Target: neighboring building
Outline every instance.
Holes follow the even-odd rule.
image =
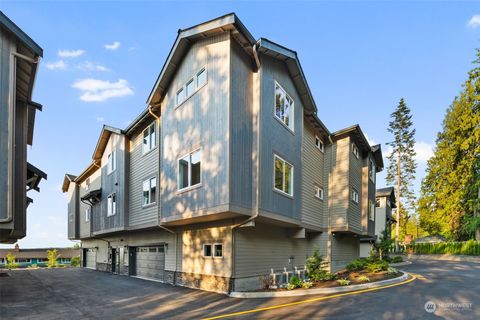
[[[375,188],[376,173],[384,168],[380,146],[371,147],[358,125],[333,133],[318,118],[317,109],[295,52],[263,38],[256,41],[234,13],[180,31],[147,102],[148,106],[125,130],[104,126],[93,154],[91,165],[78,176],[66,175],[62,189],[68,196],[69,238],[82,240],[82,262],[84,267],[123,274],[157,279],[169,283],[216,291],[256,289],[261,286],[259,278],[272,270],[300,268],[317,247],[334,271],[359,256],[359,237],[374,234]]]
[[[372,244],[375,242],[379,242],[384,231],[384,230],[388,230],[387,232],[388,236],[391,236],[391,225],[397,221],[393,217],[392,213],[392,209],[396,208],[396,203],[395,192],[393,187],[385,187],[387,188],[376,189],[376,199],[375,222],[375,232],[373,237],[365,237],[360,239],[361,244],[360,247],[360,257],[368,257],[372,248]]]
[[[15,256],[15,260],[19,267],[22,268],[28,267],[32,265],[35,265],[39,267],[43,267],[47,266],[48,259],[47,258],[47,251],[57,249],[58,253],[58,257],[57,261],[59,264],[70,265],[71,261],[71,258],[80,256],[80,249],[68,248],[46,248],[24,249],[19,248],[18,244],[16,244],[14,249],[0,249],[0,268],[4,268],[7,262],[6,256],[10,253]]]
[[[414,243],[418,244],[421,243],[429,243],[433,244],[437,243],[446,242],[447,240],[446,238],[440,235],[432,235],[423,237],[415,239],[414,238]]]
[[[32,95],[39,59],[43,54],[43,50],[26,34],[20,29],[0,11],[0,148],[0,243],[13,243],[26,236],[26,209],[33,200],[27,196],[27,191],[32,190],[39,191],[39,180],[47,178],[46,174],[27,162],[27,145],[32,145],[36,110],[42,110],[42,105],[32,101]]]

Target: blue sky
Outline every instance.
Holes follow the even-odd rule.
[[[388,148],[383,144],[391,139],[386,129],[390,115],[402,96],[412,110],[417,134],[419,161],[417,188],[424,173],[426,161],[430,155],[446,109],[460,90],[475,57],[475,48],[479,47],[480,29],[480,7],[474,2],[275,2],[168,2],[88,1],[84,2],[0,1],[0,9],[36,41],[45,51],[39,70],[33,99],[43,104],[45,110],[36,117],[34,144],[29,150],[29,161],[48,173],[48,181],[43,181],[40,194],[29,193],[34,200],[28,211],[28,235],[18,243],[23,247],[69,246],[74,244],[67,239],[67,219],[66,200],[60,189],[65,172],[79,174],[89,163],[103,123],[123,128],[143,110],[148,95],[172,45],[178,30],[234,11],[255,37],[265,37],[297,51],[319,111],[319,116],[331,131],[359,123],[372,142],[381,143],[384,151]],[[384,172],[378,178],[379,186],[384,186]]]

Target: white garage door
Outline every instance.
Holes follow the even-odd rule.
[[[141,247],[136,248],[136,261],[135,265],[136,269],[136,275],[142,277],[151,278],[153,279],[164,280],[165,256],[164,247],[162,244],[161,246]]]
[[[86,264],[85,264],[87,268],[96,269],[96,250],[94,249],[88,249],[84,258],[86,258]]]

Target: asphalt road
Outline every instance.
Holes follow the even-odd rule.
[[[262,299],[242,299],[230,298],[224,295],[165,285],[160,283],[84,269],[26,270],[12,271],[10,277],[0,277],[0,319],[167,319],[199,319],[225,315],[245,311],[253,311],[246,314],[229,317],[224,319],[387,319],[480,319],[480,263],[433,261],[417,261],[411,265],[402,267],[403,270],[420,275],[419,279],[403,285],[376,291],[318,301],[304,302],[320,296]],[[435,311],[431,314],[425,310],[425,304],[430,301],[435,304]],[[297,302],[300,304],[283,307],[279,305]],[[265,307],[274,307],[266,311],[255,311]]]

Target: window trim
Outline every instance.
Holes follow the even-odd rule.
[[[215,259],[223,259],[223,251],[224,253],[223,247],[223,243],[217,242],[212,244],[212,257]],[[216,249],[215,248],[217,245],[221,246],[222,255],[221,256],[217,256],[215,252]]]
[[[356,142],[352,142],[352,152],[357,159],[361,158],[360,157],[360,153],[358,147],[355,143]]]
[[[212,258],[213,256],[213,248],[211,243],[206,243],[202,244],[202,257],[207,258]],[[205,248],[206,246],[210,246],[210,255],[205,255]]]
[[[115,172],[117,168],[116,163],[117,158],[116,154],[116,150],[114,149],[108,154],[107,159],[107,175],[109,175],[114,172]],[[111,156],[112,158],[111,163],[110,160]]]
[[[175,109],[183,105],[189,98],[193,96],[201,89],[208,84],[208,73],[207,66],[205,65],[202,67],[185,81],[180,88],[176,91],[175,98]],[[199,86],[198,85],[198,75],[202,73],[202,71],[205,71],[205,83]],[[191,82],[189,81],[193,81],[194,87],[194,89],[191,94],[187,95],[187,89],[186,91],[187,85]],[[185,92],[184,93],[184,97],[183,101],[179,102],[177,98],[178,94],[181,91]]]
[[[157,203],[157,199],[158,181],[156,174],[155,176],[151,176],[148,178],[142,180],[142,208],[146,208],[154,205]],[[148,181],[149,183],[149,191],[148,189],[149,194],[149,198],[151,201],[151,182],[154,178],[156,181],[155,188],[156,186],[156,192],[154,201],[146,204],[143,203],[143,191],[144,193],[143,187],[144,183]]]
[[[323,187],[320,186],[315,184],[314,187],[315,195],[314,193],[315,198],[316,198],[323,201],[324,199],[324,191]],[[321,191],[320,192],[319,196],[318,194],[317,196],[317,190]]]
[[[285,196],[289,197],[293,199],[294,197],[294,165],[277,154],[275,152],[273,155],[273,191],[277,192]],[[288,193],[282,190],[276,188],[275,183],[275,169],[276,171],[275,164],[275,159],[276,157],[280,159],[280,160],[284,162],[284,169],[285,167],[285,163],[288,163],[291,167],[291,178],[290,180],[291,184],[290,186],[291,194]],[[282,184],[285,186],[285,172],[283,172]]]
[[[295,134],[295,122],[294,124],[295,117],[295,113],[294,115],[295,109],[295,101],[289,93],[275,80],[274,82],[273,99],[274,97],[273,109],[272,107],[274,118],[278,121],[293,134]],[[276,107],[275,103],[276,99],[276,87],[277,85],[285,94],[287,96],[291,99],[292,103],[291,110],[292,108],[290,123],[291,123],[291,127],[286,124],[285,124],[283,120],[277,116],[276,111]]]
[[[116,192],[113,192],[107,196],[107,217],[110,217],[116,215],[117,211],[117,203]],[[112,213],[109,212],[108,202],[111,197],[112,199]],[[113,203],[113,197],[115,197],[115,201]],[[115,206],[113,205],[115,202]]]
[[[148,154],[153,150],[157,148],[157,128],[156,121],[154,121],[143,130],[142,131],[141,137],[142,143],[142,156],[144,156]],[[154,146],[152,147],[150,147],[150,149],[146,151],[144,149],[144,143],[143,143],[145,138],[144,135],[145,131],[149,130],[153,125],[154,129]],[[151,138],[149,137],[150,142],[151,142]],[[148,135],[151,136],[151,133]]]
[[[351,196],[350,194],[351,202],[352,202],[356,204],[359,204],[359,197],[360,199],[358,191],[354,188],[352,186],[351,191]],[[353,196],[356,194],[356,197]]]
[[[371,158],[369,158],[369,168],[368,172],[369,176],[369,178],[374,184],[376,181],[376,169],[374,160]]]
[[[324,152],[324,143],[323,141],[319,136],[315,135],[315,144],[316,148],[322,152],[323,154]],[[317,145],[317,141],[319,141],[319,145]]]
[[[223,242],[207,242],[202,244],[202,256],[203,258],[216,259],[223,259],[224,257],[224,251]],[[217,256],[215,252],[216,246],[221,246],[222,255],[221,256]],[[205,248],[206,246],[210,246],[210,255],[205,255]]]
[[[199,147],[177,158],[177,193],[180,193],[192,190],[201,187],[203,182],[202,173],[203,152],[201,147]],[[189,161],[189,167],[188,186],[183,188],[180,188],[180,160],[186,157],[187,156],[189,156],[198,151],[200,152],[200,182],[194,185],[190,185],[191,183],[191,161]]]
[[[85,223],[90,222],[91,207],[89,206],[88,206],[85,211],[85,221],[84,221]]]
[[[368,206],[369,206],[368,211],[368,217],[369,221],[375,221],[376,203],[369,199]]]

